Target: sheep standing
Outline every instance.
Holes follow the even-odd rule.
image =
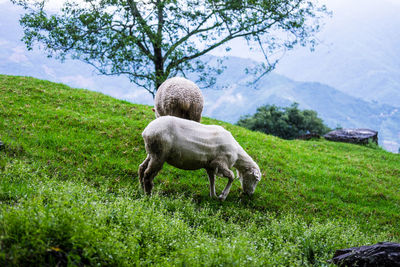
[[[204,100],[201,91],[197,85],[191,81],[181,77],[176,77],[166,80],[158,89],[155,98],[155,112],[156,118],[169,115],[199,122],[200,122],[202,113]]]
[[[215,175],[222,176],[228,178],[228,182],[219,199],[225,200],[229,192],[234,178],[234,174],[230,169],[235,167],[243,189],[246,194],[253,194],[257,184],[261,178],[261,173],[259,167],[237,142],[233,137],[230,132],[220,126],[210,125],[205,125],[192,121],[170,116],[163,116],[151,122],[145,129],[142,134],[144,140],[147,153],[147,157],[139,167],[139,177],[141,185],[147,194],[151,193],[153,186],[153,179],[162,168],[164,162],[180,169],[189,170],[195,170],[204,168],[207,172],[210,184],[210,197],[217,197],[215,191]]]

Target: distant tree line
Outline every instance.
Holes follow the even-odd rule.
[[[259,107],[254,115],[250,115],[242,116],[236,124],[254,131],[258,131],[280,137],[286,139],[294,139],[306,134],[315,134],[322,135],[330,131],[331,129],[323,123],[323,120],[319,118],[317,112],[312,110],[300,110],[298,107],[298,103],[294,103],[288,107],[280,107],[273,105],[266,105]]]

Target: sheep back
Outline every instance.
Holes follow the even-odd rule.
[[[169,115],[195,121],[200,122],[202,113],[204,100],[201,91],[197,85],[191,81],[181,77],[175,77],[167,80],[158,88],[155,98],[155,113],[157,118],[163,116]]]
[[[222,127],[217,125],[205,125],[189,120],[183,119],[173,116],[163,116],[151,122],[143,131],[142,136],[144,140],[147,153],[155,157],[161,158],[171,165],[181,169],[190,170],[194,170],[207,167],[211,161],[222,157],[230,168],[236,160],[238,151],[241,150],[240,146],[233,137],[230,132],[226,130]]]

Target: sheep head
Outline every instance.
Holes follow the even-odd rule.
[[[237,170],[237,176],[241,184],[243,190],[246,194],[250,195],[254,194],[255,189],[258,183],[261,179],[261,174],[260,170],[257,165],[257,167],[253,167],[247,168],[241,171]]]

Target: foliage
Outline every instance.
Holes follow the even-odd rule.
[[[294,103],[289,107],[278,107],[274,105],[266,105],[258,108],[256,113],[252,116],[248,115],[242,117],[236,124],[254,131],[259,131],[286,139],[294,139],[309,133],[317,134],[321,135],[326,133],[331,130],[325,125],[323,123],[322,119],[317,117],[317,112],[310,110],[298,110],[298,103]]]
[[[47,51],[48,55],[63,59],[68,55],[92,65],[103,75],[127,75],[132,82],[148,90],[153,96],[159,86],[166,78],[193,72],[200,75],[200,81],[210,85],[215,81],[215,73],[222,72],[222,64],[218,67],[211,67],[201,59],[201,56],[235,39],[242,38],[259,46],[265,56],[266,62],[255,70],[266,72],[272,69],[277,63],[268,55],[283,49],[289,49],[299,43],[303,45],[309,43],[313,46],[315,42],[314,34],[319,28],[319,18],[326,13],[324,6],[320,7],[309,0],[249,1],[239,0],[226,1],[214,0],[163,0],[151,1],[115,0],[87,0],[79,3],[75,1],[66,1],[64,7],[56,14],[46,11],[45,1],[12,0],[13,3],[23,6],[28,12],[19,20],[25,31],[24,40],[28,49],[32,49],[35,43],[39,43]]]
[[[399,155],[349,144],[328,142],[323,140],[305,142],[297,140],[288,141],[203,117],[203,123],[220,125],[231,131],[235,138],[260,166],[263,176],[252,199],[241,195],[240,183],[236,180],[225,203],[210,199],[208,195],[208,181],[204,171],[183,171],[166,165],[155,180],[154,196],[148,197],[140,191],[137,179],[137,167],[145,158],[144,146],[141,136],[143,129],[154,117],[151,107],[133,104],[90,91],[72,89],[66,86],[30,78],[0,75],[0,138],[6,147],[0,153],[0,266],[99,265],[127,266],[140,265],[174,266],[178,265],[197,266],[238,265],[261,266],[300,266],[325,265],[336,249],[375,243],[379,241],[399,241],[400,214],[399,177],[400,172]],[[217,189],[221,190],[226,183],[226,179],[217,179]]]

